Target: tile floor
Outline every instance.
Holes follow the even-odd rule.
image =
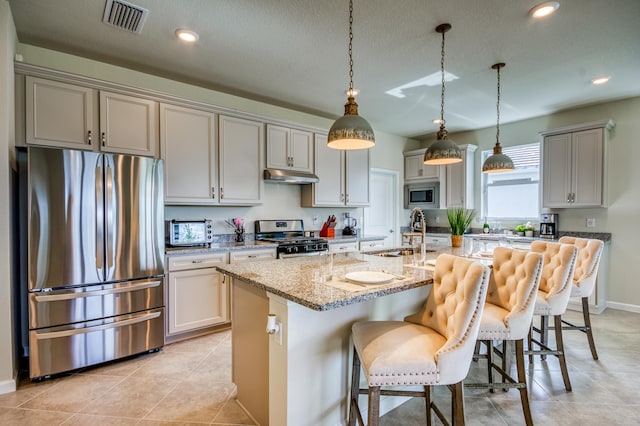
[[[16,392],[0,395],[0,425],[203,425],[253,425],[233,399],[235,388],[230,379],[231,332],[227,331],[168,345],[160,351],[38,383],[23,381]],[[585,337],[579,332],[565,332],[568,364],[574,392],[565,392],[557,361],[554,357],[543,363],[537,358],[529,372],[530,398],[534,423],[541,425],[640,425],[640,372],[638,358],[640,354],[640,314],[609,310],[592,317],[600,360],[595,362],[591,357]],[[467,423],[473,425],[519,425],[524,423],[517,390],[490,392],[468,388],[465,392]],[[381,424],[387,426],[407,426],[424,424],[424,400],[415,398],[383,416]],[[441,387],[436,389],[435,399],[444,408],[448,408],[448,389]],[[470,377],[478,379],[484,370],[483,361],[471,365]],[[568,318],[578,318],[578,313],[570,312]]]

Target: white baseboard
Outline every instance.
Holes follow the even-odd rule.
[[[608,301],[607,303],[607,307],[613,309],[631,312],[638,313],[640,313],[640,306],[636,305]]]
[[[0,381],[0,394],[3,394],[11,392],[15,392],[17,388],[16,385],[16,380],[6,380],[4,381]]]

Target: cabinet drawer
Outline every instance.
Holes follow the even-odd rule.
[[[175,271],[206,268],[228,263],[229,259],[229,252],[221,252],[219,253],[214,253],[198,255],[173,256],[169,256],[167,263],[169,271]]]
[[[329,244],[329,252],[333,253],[337,253],[352,252],[358,251],[358,244],[357,240],[352,242],[338,243]]]
[[[359,246],[359,250],[362,251],[368,251],[377,249],[382,248],[386,247],[385,246],[384,240],[376,240],[374,241],[360,241]]]
[[[276,258],[276,248],[270,248],[268,249],[242,250],[231,252],[230,257],[230,263],[239,263],[258,260],[268,260]]]

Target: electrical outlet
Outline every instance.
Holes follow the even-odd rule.
[[[438,224],[440,223],[440,219],[439,216],[435,216],[435,223]]]
[[[594,218],[587,218],[586,221],[586,227],[591,228],[597,227],[596,226],[596,219]]]
[[[317,216],[313,216],[313,223],[314,225],[318,225],[319,221],[319,217]]]

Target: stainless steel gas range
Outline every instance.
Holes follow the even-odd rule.
[[[255,221],[255,238],[258,242],[262,241],[272,243],[277,243],[277,257],[280,259],[303,256],[319,255],[328,251],[328,243],[325,239],[309,236],[305,236],[303,220],[298,219],[294,220],[261,220]]]

